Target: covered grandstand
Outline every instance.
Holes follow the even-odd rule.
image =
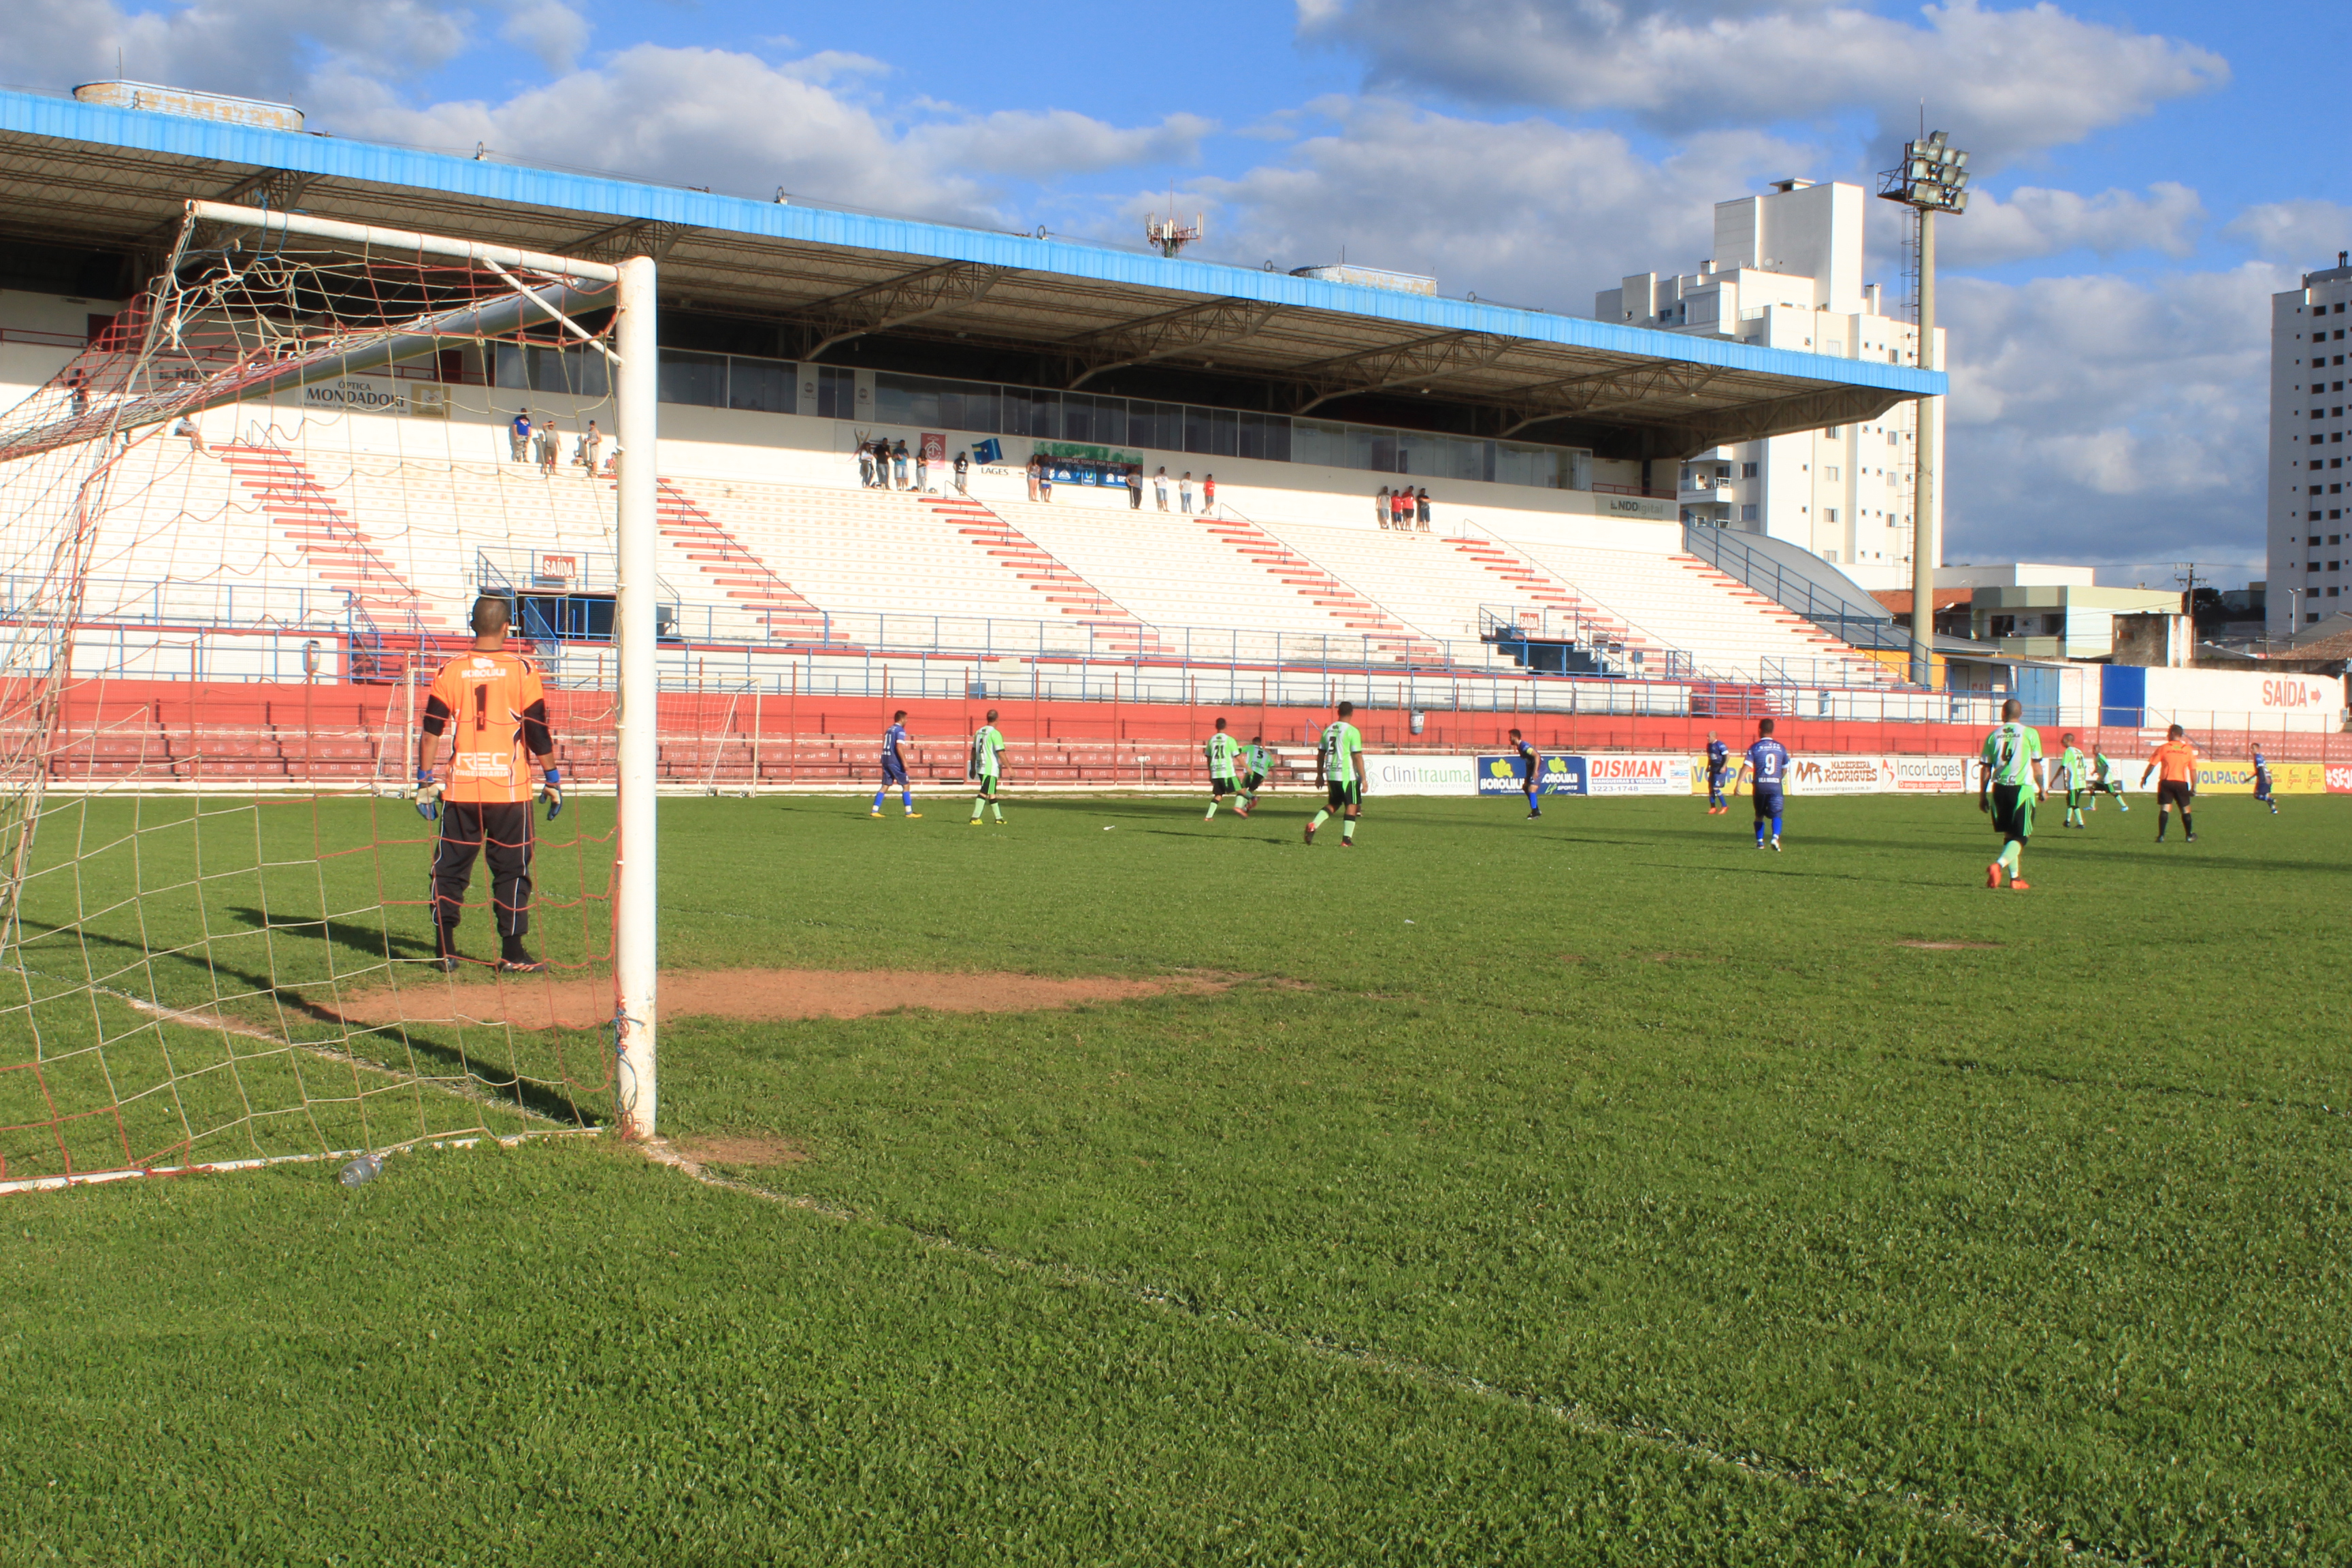
[[[1029,236],[990,233],[17,93],[0,93],[0,396],[20,397],[75,360],[165,260],[187,201],[211,198],[599,259],[652,254],[662,273],[661,500],[666,686],[760,695],[1315,704],[1344,692],[1387,708],[1683,717],[1780,712],[1855,722],[1956,719],[1953,700],[1904,685],[1897,668],[1686,552],[1672,486],[1681,458],[1725,442],[1876,418],[1899,400],[1943,390],[1937,374]],[[551,337],[546,347],[487,345],[402,364],[341,401],[297,392],[205,414],[198,441],[151,440],[122,459],[92,570],[76,673],[110,680],[399,682],[449,639],[476,592],[508,593],[557,681],[585,691],[607,684],[614,524],[612,483],[570,459],[606,398],[602,362]],[[856,447],[878,437],[934,457],[922,491],[860,487]],[[553,470],[511,459],[507,423],[526,409],[564,442]],[[1373,492],[1406,484],[1428,496],[1428,521],[1386,527]],[[974,453],[969,494],[955,493],[945,463]],[[1059,482],[1043,503],[1027,482],[1033,457]],[[1186,473],[1216,489],[1181,505]]]

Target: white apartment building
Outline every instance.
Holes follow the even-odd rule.
[[[2271,390],[2271,451],[2266,626],[2270,636],[2287,636],[2352,605],[2352,534],[2347,533],[2345,453],[2347,328],[2352,326],[2352,253],[2340,252],[2336,268],[2305,274],[2302,289],[2274,294]]]
[[[1863,281],[1865,192],[1857,185],[1792,179],[1775,183],[1769,193],[1716,205],[1714,254],[1694,275],[1628,275],[1619,288],[1596,294],[1594,313],[1601,320],[1805,353],[1916,364],[1917,325],[1884,313],[1880,286]],[[1684,518],[1790,541],[1835,563],[1867,588],[1907,588],[1911,584],[1916,405],[1906,400],[1875,421],[1716,448],[1684,463],[1678,486]],[[1938,485],[1930,534],[1941,557],[1941,489]],[[1936,363],[1945,363],[1940,331]]]

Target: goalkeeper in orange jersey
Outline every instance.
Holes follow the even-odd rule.
[[[546,968],[524,945],[530,924],[533,832],[531,765],[542,772],[540,792],[552,821],[564,805],[541,677],[531,659],[504,648],[511,612],[506,599],[478,598],[471,615],[474,650],[445,663],[433,683],[421,725],[415,803],[419,815],[440,823],[431,881],[436,968],[454,973],[459,963],[455,936],[478,855],[488,861],[495,921],[501,939],[500,972],[534,973]],[[450,746],[447,779],[442,783],[435,768],[445,734]]]

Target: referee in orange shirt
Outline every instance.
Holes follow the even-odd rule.
[[[2173,723],[2168,729],[2167,741],[2156,750],[2144,769],[2140,783],[2143,788],[2151,773],[2159,773],[2158,792],[2158,843],[2164,843],[2170,808],[2177,803],[2180,810],[2186,841],[2194,844],[2192,805],[2200,755],[2195,747],[2185,741],[2183,725]]]
[[[453,973],[460,963],[455,936],[478,855],[488,861],[495,921],[501,938],[500,973],[536,973],[546,968],[526,948],[532,889],[530,872],[534,838],[530,765],[543,773],[542,795],[551,822],[562,811],[562,779],[554,758],[541,679],[531,659],[504,649],[511,613],[506,599],[484,595],[472,607],[474,649],[444,664],[432,685],[421,727],[415,802],[420,816],[440,823],[431,879],[436,967]],[[435,768],[445,733],[450,740],[448,777],[441,783]]]

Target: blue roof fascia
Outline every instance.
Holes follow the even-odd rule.
[[[1449,331],[1471,331],[1915,395],[1945,395],[1948,380],[1943,373],[1767,348],[1478,302],[1418,295],[1214,263],[1125,252],[1074,243],[750,199],[317,135],[216,122],[20,92],[0,91],[0,130],[608,216],[615,220],[645,220],[936,259],[968,261],[1038,272],[1311,309]]]

